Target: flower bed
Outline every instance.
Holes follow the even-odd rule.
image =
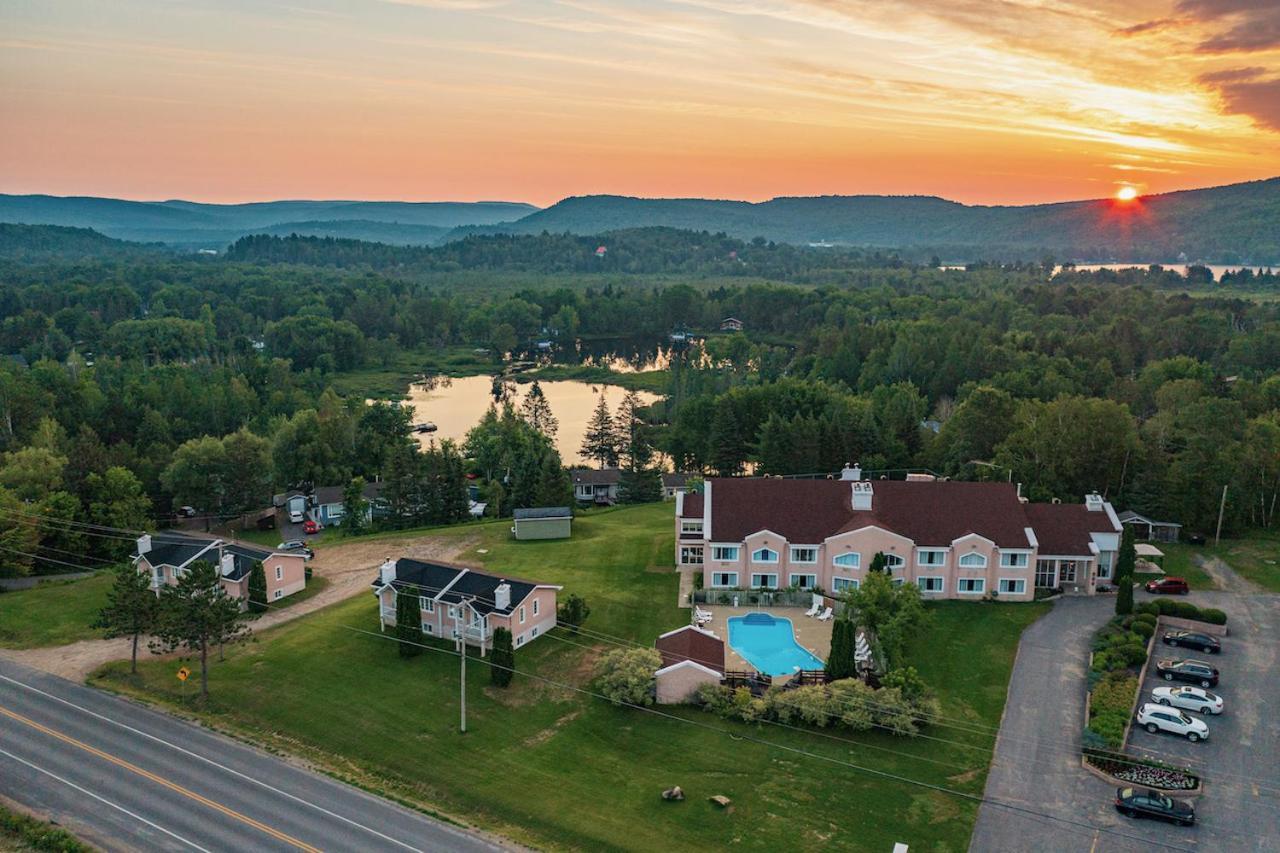
[[[1166,764],[1103,750],[1085,749],[1084,760],[1092,767],[1120,782],[1167,791],[1185,792],[1199,790],[1201,778],[1187,769],[1174,767]]]

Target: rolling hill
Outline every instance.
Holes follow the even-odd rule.
[[[572,197],[509,224],[455,229],[448,240],[474,234],[598,233],[610,230],[663,226],[792,243],[829,243],[890,248],[932,248],[950,259],[963,260],[1030,255],[1047,252],[1081,261],[1175,261],[1180,259],[1228,262],[1273,263],[1280,261],[1280,177],[1262,181],[1147,196],[1126,205],[1107,199],[1024,206],[972,206],[928,196],[838,196],[777,198],[759,203],[697,199],[647,199],[617,196]]]
[[[227,205],[180,201],[141,202],[97,197],[60,197],[44,195],[0,195],[0,222],[53,225],[93,229],[109,237],[140,242],[163,242],[175,247],[222,249],[243,235],[255,233],[298,234],[345,237],[405,244],[432,244],[451,229],[463,225],[486,225],[517,219],[538,209],[530,205],[510,202],[432,203],[340,201],[280,201]]]

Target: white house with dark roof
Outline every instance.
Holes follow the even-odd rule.
[[[304,553],[273,551],[245,544],[166,531],[152,535],[148,534],[138,538],[132,559],[138,571],[148,574],[157,593],[163,585],[174,585],[191,564],[199,560],[210,562],[218,568],[221,584],[228,594],[247,602],[248,596],[248,578],[255,562],[262,562],[266,579],[268,603],[282,599],[306,588]]]
[[[1094,493],[1081,504],[1028,503],[1011,483],[940,481],[930,478],[903,481],[863,480],[857,467],[844,469],[839,479],[713,478],[706,480],[701,494],[685,492],[676,495],[676,560],[681,570],[701,572],[706,589],[812,589],[835,593],[858,588],[876,554],[882,553],[896,582],[916,584],[926,597],[974,600],[993,595],[1002,600],[1032,600],[1037,586],[1087,594],[1110,582],[1122,529],[1112,506]]]
[[[380,626],[383,630],[396,625],[397,598],[409,595],[418,601],[424,635],[458,641],[461,637],[469,645],[478,647],[483,655],[491,648],[493,631],[500,627],[511,630],[513,647],[520,648],[550,630],[556,625],[557,595],[562,586],[494,575],[466,566],[401,558],[384,562],[372,584],[373,592],[379,603]]]

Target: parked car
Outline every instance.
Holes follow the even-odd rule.
[[[181,517],[190,518],[196,516],[197,510],[193,507],[184,505],[179,508],[176,514]]]
[[[1152,698],[1159,704],[1196,712],[1207,715],[1217,715],[1223,713],[1224,705],[1222,697],[1201,688],[1190,686],[1179,686],[1177,687],[1157,687],[1152,692]]]
[[[1205,689],[1216,686],[1219,680],[1219,670],[1206,662],[1192,659],[1184,660],[1158,660],[1156,668],[1159,675],[1166,681],[1182,681],[1196,684]]]
[[[1203,633],[1181,630],[1167,631],[1163,636],[1162,640],[1164,644],[1177,647],[1185,647],[1213,654],[1217,654],[1221,652],[1220,642],[1216,637]]]
[[[280,543],[276,550],[284,552],[302,552],[305,560],[310,560],[314,555],[314,551],[302,539],[286,540]]]
[[[1157,791],[1151,790],[1137,790],[1130,788],[1117,788],[1115,802],[1115,807],[1118,812],[1130,818],[1150,818],[1171,822],[1181,826],[1192,826],[1195,822],[1195,808],[1189,803],[1171,798]]]
[[[1186,737],[1193,743],[1209,738],[1209,731],[1207,724],[1202,720],[1188,715],[1180,710],[1155,703],[1145,703],[1136,715],[1136,722],[1151,733],[1162,731]]]
[[[303,510],[291,510],[289,513],[289,519],[291,523],[301,523],[304,521],[305,515]]]
[[[1188,594],[1190,590],[1184,578],[1170,576],[1149,581],[1145,586],[1146,592],[1156,594]]]
[[[314,520],[309,519],[304,522],[302,527],[304,534],[314,534],[318,533],[323,529],[321,524]]]

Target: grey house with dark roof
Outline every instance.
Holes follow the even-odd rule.
[[[558,586],[491,574],[466,566],[401,558],[384,562],[372,584],[374,594],[379,602],[380,624],[383,630],[396,624],[397,600],[401,595],[417,598],[424,636],[460,641],[478,647],[483,655],[491,648],[493,631],[500,627],[511,631],[514,647],[521,647],[555,627]]]
[[[138,571],[148,574],[157,593],[163,585],[173,585],[197,560],[208,561],[218,568],[221,584],[228,594],[248,602],[248,578],[255,562],[262,562],[266,578],[268,603],[284,598],[306,587],[305,558],[302,552],[278,552],[246,544],[167,531],[139,537],[131,557]]]
[[[810,589],[836,593],[859,587],[875,555],[883,552],[894,580],[916,584],[927,597],[967,600],[992,596],[1017,601],[1032,600],[1036,586],[1089,594],[1110,583],[1122,527],[1111,505],[1094,493],[1081,504],[1029,504],[1012,483],[940,481],[930,477],[902,481],[862,480],[859,468],[846,468],[838,479],[712,478],[705,482],[702,494],[681,493],[676,496],[676,559],[681,570],[702,572],[706,589]]]

